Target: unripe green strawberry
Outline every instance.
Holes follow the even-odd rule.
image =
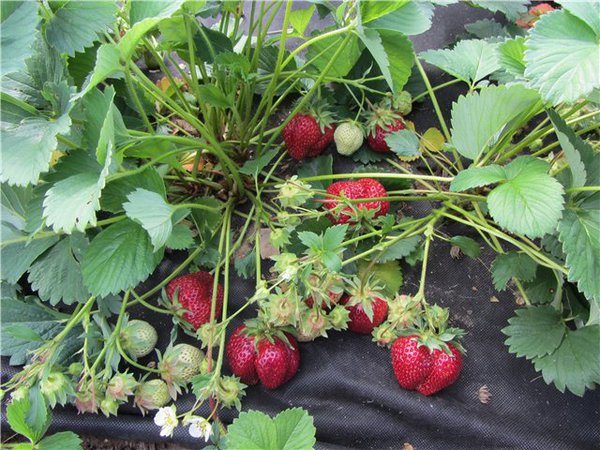
[[[344,122],[337,127],[334,133],[334,138],[337,150],[339,154],[346,156],[352,155],[354,153],[361,147],[364,137],[363,131],[359,125],[354,122]]]
[[[163,380],[157,379],[153,379],[139,385],[135,393],[134,404],[145,414],[148,410],[157,409],[166,405],[170,400],[169,391],[167,385]]]
[[[126,401],[128,396],[133,394],[134,390],[137,385],[137,381],[133,375],[129,373],[121,373],[113,376],[109,382],[106,389],[106,396],[115,400]]]
[[[181,388],[186,386],[194,376],[200,373],[201,369],[201,364],[204,358],[204,353],[196,347],[184,343],[173,346],[169,346],[165,352],[158,365],[158,370],[160,371],[161,377],[167,383],[170,395],[175,399],[181,392]]]
[[[402,91],[395,96],[392,103],[395,110],[399,113],[404,116],[409,114],[412,110],[412,98],[411,94],[407,91]]]
[[[74,362],[69,365],[68,369],[68,373],[73,376],[80,376],[83,370],[83,364],[79,362]]]
[[[343,330],[347,329],[347,325],[349,320],[349,310],[345,307],[341,305],[336,305],[333,309],[328,315],[332,328],[336,330]]]
[[[43,395],[50,406],[54,408],[57,403],[64,406],[67,402],[68,397],[75,394],[71,381],[61,372],[53,371],[40,381],[40,390]]]
[[[154,350],[158,337],[156,330],[147,322],[140,320],[131,320],[122,328],[120,336],[121,344],[124,351],[130,356],[135,359],[146,356]]]
[[[105,397],[100,403],[100,409],[105,416],[108,417],[111,415],[115,415],[116,416],[117,414],[119,403],[115,400],[113,398]]]
[[[239,378],[234,376],[225,376],[220,379],[218,386],[217,397],[222,405],[228,408],[235,406],[239,411],[241,408],[241,404],[240,400],[245,394],[244,388],[247,386],[240,382]]]

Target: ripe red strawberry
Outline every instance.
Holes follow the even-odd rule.
[[[376,296],[371,302],[372,313],[372,320],[370,320],[361,303],[346,307],[349,311],[349,316],[348,329],[354,332],[364,334],[370,334],[374,328],[380,325],[386,318],[388,310],[388,303],[384,300]],[[341,303],[345,305],[351,300],[351,296],[342,297]]]
[[[253,385],[259,382],[258,375],[255,368],[256,352],[254,341],[254,337],[250,336],[243,332],[247,326],[241,324],[234,332],[229,339],[226,348],[228,361],[232,372],[239,377],[242,382],[248,385]]]
[[[398,337],[391,347],[391,358],[395,375],[401,387],[410,390],[415,390],[425,395],[431,395],[454,383],[458,378],[462,365],[462,356],[453,344],[447,345],[453,355],[448,355],[445,351],[437,349],[431,350],[426,345],[419,345],[417,335]]]
[[[373,151],[383,153],[389,152],[390,148],[384,138],[390,133],[400,130],[405,129],[405,126],[403,120],[399,118],[395,118],[391,124],[382,126],[383,125],[376,125],[372,132],[368,136],[368,142],[369,146]]]
[[[169,300],[174,301],[176,292],[179,304],[188,311],[183,315],[183,319],[189,323],[196,330],[202,325],[210,321],[211,303],[212,299],[214,278],[210,273],[201,271],[177,277],[166,286],[166,292]],[[219,283],[217,293],[215,314],[217,318],[221,315],[223,300],[223,289]]]
[[[329,125],[322,128],[317,119],[311,115],[307,114],[296,114],[284,128],[282,134],[288,152],[294,159],[299,160],[317,156],[323,152],[328,145],[333,139],[335,128]]]
[[[300,354],[298,345],[294,337],[286,333],[287,338],[292,347],[288,346],[282,339],[273,336],[273,343],[264,337],[255,346],[255,338],[244,333],[245,325],[241,325],[233,333],[226,346],[227,356],[231,370],[243,383],[251,385],[260,382],[269,389],[275,389],[290,380],[297,372],[300,361]]]
[[[340,181],[332,183],[327,189],[327,193],[333,196],[344,197],[351,199],[376,198],[387,197],[387,191],[379,182],[373,179],[364,178],[356,181]],[[389,202],[380,200],[371,201],[367,201],[353,204],[354,208],[360,210],[362,209],[375,210],[374,218],[388,213],[390,206]],[[354,213],[352,207],[348,206],[341,210],[338,217],[330,216],[331,221],[338,224],[342,224],[350,222]],[[328,197],[323,201],[324,207],[330,210],[335,210],[339,204],[339,200]]]

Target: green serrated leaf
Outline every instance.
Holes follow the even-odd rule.
[[[540,237],[554,230],[560,218],[564,206],[563,187],[556,179],[547,174],[548,166],[546,162],[530,156],[521,156],[504,167],[508,179],[492,190],[488,196],[488,205],[491,215],[498,224],[510,232],[519,233],[533,238]]]
[[[401,259],[407,256],[413,252],[417,247],[421,239],[421,236],[413,236],[407,238],[401,239],[386,248],[377,258],[378,262],[383,263],[393,260]],[[393,232],[390,237],[394,236]]]
[[[358,37],[352,36],[345,46],[335,63],[328,71],[328,75],[334,77],[345,77],[355,65],[361,54],[361,50]],[[330,61],[332,52],[341,44],[344,38],[339,36],[334,36],[319,40],[307,50],[307,60],[315,59],[311,64],[320,71],[323,71]],[[311,37],[315,37],[333,29],[332,26],[324,29],[313,32]]]
[[[83,253],[87,249],[88,243],[87,238],[81,234],[74,234],[64,238],[55,245],[45,254],[36,260],[29,270],[28,280],[33,290],[37,291],[41,299],[47,301],[54,305],[61,301],[66,304],[86,301],[90,293],[85,289],[81,272],[80,263]]]
[[[497,44],[482,40],[462,40],[457,43],[452,50],[447,49],[443,50],[430,50],[420,54],[420,57],[430,64],[434,65],[453,76],[470,84],[474,84],[496,71],[500,68],[497,53]]]
[[[491,267],[493,282],[497,290],[501,291],[505,289],[508,282],[512,278],[516,278],[522,281],[532,281],[535,277],[537,265],[534,260],[526,254],[513,252],[509,252],[504,254],[498,254]]]
[[[178,250],[184,250],[190,248],[194,243],[194,239],[191,231],[189,227],[183,224],[176,224],[173,228],[172,232],[165,244],[167,248]]]
[[[323,236],[322,241],[322,247],[324,251],[337,251],[344,240],[348,229],[348,225],[335,225],[326,229]]]
[[[490,86],[483,89],[479,92],[475,92],[459,97],[458,101],[453,104],[452,111],[452,142],[460,154],[465,157],[474,160],[484,153],[502,137],[506,126],[511,120],[533,108],[538,101],[538,96],[535,91],[526,88],[521,85],[511,85],[510,87],[502,86]]]
[[[360,2],[360,15],[362,23],[368,23],[385,16],[393,12],[409,3],[407,0],[396,0],[394,1],[386,0],[374,2]]]
[[[258,158],[253,159],[246,161],[242,167],[239,170],[240,173],[251,176],[255,176],[269,164],[275,157],[278,153],[278,149],[272,149],[265,152]]]
[[[161,195],[145,189],[138,188],[127,196],[128,202],[124,203],[123,206],[127,216],[131,219],[141,224],[143,228],[147,231],[151,239],[155,251],[162,247],[167,241],[172,231],[172,218],[174,211],[173,207],[167,203]]]
[[[277,439],[277,444],[276,448],[284,450],[308,450],[313,448],[316,442],[315,435],[317,430],[314,426],[312,417],[310,417],[306,411],[300,408],[291,408],[281,412],[272,420],[275,426]]]
[[[524,282],[523,285],[527,298],[534,304],[543,304],[552,302],[555,298],[557,291],[559,282],[562,284],[562,279],[559,281],[556,276],[553,270],[543,266],[538,266],[537,269],[535,279],[529,282]]]
[[[462,252],[471,258],[475,259],[479,257],[481,251],[479,243],[473,239],[465,236],[453,236],[450,240],[451,244],[460,248]]]
[[[509,337],[505,342],[508,347],[510,353],[514,353],[519,357],[524,357],[530,359],[547,355],[551,353],[559,347],[563,339],[566,329],[559,312],[554,308],[550,306],[535,306],[516,310],[516,315],[509,320],[509,326],[505,327],[502,332]]]
[[[35,433],[31,426],[27,423],[26,416],[30,409],[30,405],[28,397],[27,397],[11,402],[7,405],[6,412],[6,418],[13,431],[29,439],[30,441],[35,442]]]
[[[479,39],[485,39],[499,37],[509,37],[509,33],[508,33],[503,25],[496,21],[492,19],[482,19],[465,25],[465,30]]]
[[[115,14],[118,6],[113,2],[99,1],[69,1],[56,11],[46,23],[46,36],[51,45],[60,52],[72,56],[77,52],[83,52],[85,48],[91,46],[103,32],[109,31],[109,27],[115,20]]]
[[[69,431],[61,432],[45,437],[36,445],[39,450],[78,450],[82,449],[82,441],[77,434]]]
[[[509,39],[498,46],[498,54],[500,66],[507,72],[519,78],[523,78],[525,69],[524,52],[526,47],[524,37],[518,36],[513,39]]]
[[[289,20],[292,26],[297,33],[302,36],[304,35],[305,31],[311,20],[313,15],[316,8],[316,5],[312,5],[307,8],[296,9],[291,12]]]
[[[398,8],[368,23],[367,27],[376,29],[389,30],[402,33],[408,36],[421,34],[428,30],[431,26],[434,10],[433,6],[430,2],[394,1],[388,3],[392,3]],[[379,1],[375,3],[386,3]]]
[[[596,186],[600,185],[600,159],[590,144],[579,137],[554,110],[548,110],[547,112],[555,129],[559,142],[569,164],[569,168],[572,174],[571,183],[571,187],[592,186]]]
[[[7,243],[6,238],[3,231],[2,235],[3,245],[0,251],[0,257],[2,260],[2,264],[0,268],[1,279],[12,284],[17,283],[21,277],[30,267],[30,266],[37,258],[58,241],[56,236],[39,239],[28,242]],[[26,236],[18,233],[15,238],[20,239]]]
[[[411,73],[411,69],[414,63],[412,43],[404,34],[394,31],[384,29],[380,30],[368,28],[363,28],[359,35],[362,41],[369,51],[378,65],[381,72],[389,86],[394,93],[400,92],[408,80]]]
[[[488,165],[490,166],[476,167],[470,167],[459,172],[452,181],[450,187],[451,191],[458,192],[474,188],[497,183],[506,179],[506,174],[503,167],[495,165]]]
[[[564,102],[573,102],[588,95],[596,88],[600,86],[600,74],[598,70],[600,63],[600,44],[597,33],[584,21],[565,10],[561,10],[542,15],[531,31],[526,44],[525,57],[526,64],[525,75],[532,87],[538,89],[544,99],[555,105]]]
[[[304,161],[297,171],[299,177],[303,178],[322,175],[329,175],[333,173],[333,157],[330,155],[321,155],[319,157]],[[313,188],[325,190],[330,183],[331,185],[331,180],[325,180],[321,181],[312,181],[310,183]]]
[[[581,203],[578,208],[566,208],[558,225],[559,239],[563,246],[563,250],[566,255],[566,265],[569,269],[568,280],[577,283],[579,290],[583,292],[589,300],[594,300],[597,304],[600,303],[600,279],[598,275],[600,268],[600,194],[598,192]]]
[[[155,254],[149,235],[141,226],[130,220],[126,219],[111,225],[98,234],[92,241],[83,258],[82,265],[82,272],[85,285],[93,295],[102,296],[119,293],[120,291],[134,287],[149,276],[162,258],[161,251]]]
[[[229,448],[236,449],[254,450],[273,449],[277,448],[278,438],[277,429],[271,418],[262,412],[256,411],[250,411],[246,412],[241,412],[228,428],[227,441]]]
[[[0,65],[2,68],[2,76],[11,73],[19,71],[25,67],[25,62],[33,53],[32,45],[37,36],[36,29],[40,20],[37,12],[38,6],[37,2],[24,1],[22,2],[14,2],[12,6],[15,6],[11,13],[1,18],[2,33],[0,37],[0,42],[1,56]]]
[[[10,333],[11,327],[25,327],[34,332],[36,336],[44,340],[50,339],[56,335],[63,329],[64,319],[69,317],[33,302],[33,297],[29,297],[23,300],[19,298],[14,294],[3,294],[0,303],[0,320],[1,324],[0,335],[2,342],[0,353],[4,356],[10,356],[10,365],[22,365],[26,363],[29,356],[29,352],[39,347],[42,342],[38,340],[21,339],[24,336],[15,336]]]
[[[358,261],[358,272],[360,277],[372,276],[375,282],[382,287],[384,291],[388,296],[393,297],[399,292],[403,282],[403,273],[399,262],[395,260],[388,261],[384,263],[375,264],[371,266],[370,262],[366,260]],[[368,273],[365,272],[369,269]]]
[[[237,273],[241,278],[246,279],[250,279],[256,275],[256,259],[255,248],[254,248],[241,258],[236,258],[234,262],[234,266]]]
[[[137,188],[139,188],[154,192],[160,195],[164,198],[166,194],[164,182],[158,172],[153,168],[149,168],[140,173],[115,179],[115,180],[108,182],[102,192],[102,196],[100,200],[102,209],[111,212],[115,213],[123,211],[123,205],[127,200],[127,196]]]
[[[4,125],[0,127],[2,165],[0,169],[0,181],[12,185],[23,186],[37,183],[42,172],[48,171],[52,153],[57,147],[57,135],[67,133],[71,125],[71,119],[67,113],[53,122],[41,117],[30,117],[17,124]]]
[[[494,12],[501,12],[506,15],[508,19],[514,20],[518,19],[520,15],[527,12],[527,7],[528,1],[514,0],[472,0],[471,3]]]
[[[401,157],[413,157],[421,155],[420,146],[420,142],[418,137],[412,130],[402,129],[404,130],[395,131],[386,135],[385,140],[391,151]]]
[[[584,327],[574,331],[568,330],[560,346],[551,354],[534,360],[535,370],[541,371],[545,382],[549,384],[553,382],[557,389],[563,393],[566,389],[578,396],[583,396],[586,388],[593,389],[600,381],[600,354],[597,350],[597,346],[600,341],[600,326],[595,325]]]

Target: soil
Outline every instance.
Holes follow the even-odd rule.
[[[189,448],[169,443],[150,443],[112,440],[92,437],[83,437],[83,446],[84,450],[187,450]]]

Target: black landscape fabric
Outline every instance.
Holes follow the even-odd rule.
[[[451,257],[449,244],[436,240],[433,244],[427,279],[427,299],[450,308],[453,325],[464,328],[468,333],[463,342],[467,352],[461,376],[455,384],[436,395],[428,397],[401,389],[394,378],[388,350],[377,346],[369,337],[346,332],[330,332],[329,338],[301,344],[301,366],[295,378],[277,390],[270,391],[260,386],[248,387],[243,402],[243,410],[256,409],[272,415],[288,407],[303,407],[313,416],[317,430],[317,449],[402,449],[405,442],[418,450],[435,449],[557,449],[591,449],[600,447],[600,394],[596,391],[588,392],[582,399],[568,392],[563,394],[545,383],[529,362],[508,353],[501,331],[517,306],[511,291],[496,293],[488,270],[494,254],[485,247],[479,261],[466,257],[456,260]],[[72,430],[83,435],[150,442],[167,440],[159,437],[159,429],[153,422],[153,413],[143,417],[136,408],[121,408],[118,418],[106,418],[100,415],[77,415],[73,408],[55,409],[52,431]],[[437,8],[431,30],[413,39],[417,51],[444,47],[463,33],[463,25],[491,15],[487,12],[458,4]],[[254,282],[233,278],[230,303],[233,309],[240,306],[253,293]],[[410,117],[420,132],[438,124],[429,104],[417,105]],[[134,310],[131,315],[150,321],[159,331],[163,348],[168,342],[171,322],[163,316],[150,315],[147,311]],[[167,275],[183,258],[183,254],[171,254],[144,285],[149,288]],[[405,266],[403,293],[415,293],[418,288],[419,269]],[[185,428],[178,428],[171,441],[192,448],[202,447],[203,442],[189,436]],[[441,94],[440,101],[444,110],[448,112],[458,91],[450,89]],[[182,412],[193,405],[193,397],[186,394],[176,403]],[[3,381],[14,372],[3,357]],[[464,230],[452,225],[443,230],[450,235],[463,234]],[[348,163],[336,162],[337,171],[348,170]],[[228,424],[234,416],[225,411],[221,418]],[[408,205],[402,210],[407,214],[419,215]],[[440,74],[431,70],[434,83],[439,83]],[[230,331],[240,324],[235,321]]]

